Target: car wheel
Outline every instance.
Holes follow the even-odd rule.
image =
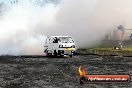
[[[72,57],[72,55],[68,55],[71,57]]]
[[[55,49],[54,52],[54,56],[57,56],[57,53]]]

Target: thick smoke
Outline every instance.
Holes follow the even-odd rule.
[[[38,55],[43,54],[44,45],[45,37],[46,32],[48,31],[50,26],[51,26],[51,28],[54,23],[55,14],[57,11],[57,9],[54,4],[48,4],[43,7],[41,7],[33,3],[29,2],[26,1],[28,0],[25,0],[25,1],[17,3],[14,3],[10,5],[9,9],[6,9],[3,15],[1,15],[0,19],[0,54],[5,55],[7,54],[12,55],[32,55]],[[37,32],[35,31],[39,31],[40,28],[43,24],[43,31],[41,32]]]
[[[132,18],[132,4],[131,6],[132,1],[130,0],[60,0],[59,4],[51,3],[52,2],[40,6],[32,3],[27,0],[22,1],[24,2],[20,2],[16,4],[11,5],[9,10],[6,10],[0,17],[0,54],[11,54],[15,55],[28,54],[34,55],[36,54],[38,55],[43,54],[43,50],[44,46],[45,36],[58,35],[67,35],[72,36],[75,40],[78,48],[90,46],[95,44],[101,40],[102,40],[105,34],[115,26],[121,24],[126,26],[127,27],[131,28]]]

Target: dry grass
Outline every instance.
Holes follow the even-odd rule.
[[[110,47],[112,46],[108,47],[108,45],[106,48],[105,46],[103,47],[104,46],[100,47],[97,46],[95,47],[90,48],[93,50],[97,50],[108,51],[132,51],[132,46],[122,46],[124,47],[120,50],[115,50],[114,47]]]

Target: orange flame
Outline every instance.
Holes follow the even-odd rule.
[[[81,67],[83,66],[79,66],[78,71],[80,76],[85,76],[86,72],[85,72],[84,68]]]

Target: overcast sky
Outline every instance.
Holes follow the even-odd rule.
[[[11,0],[0,0],[0,2],[3,2],[9,4]]]

